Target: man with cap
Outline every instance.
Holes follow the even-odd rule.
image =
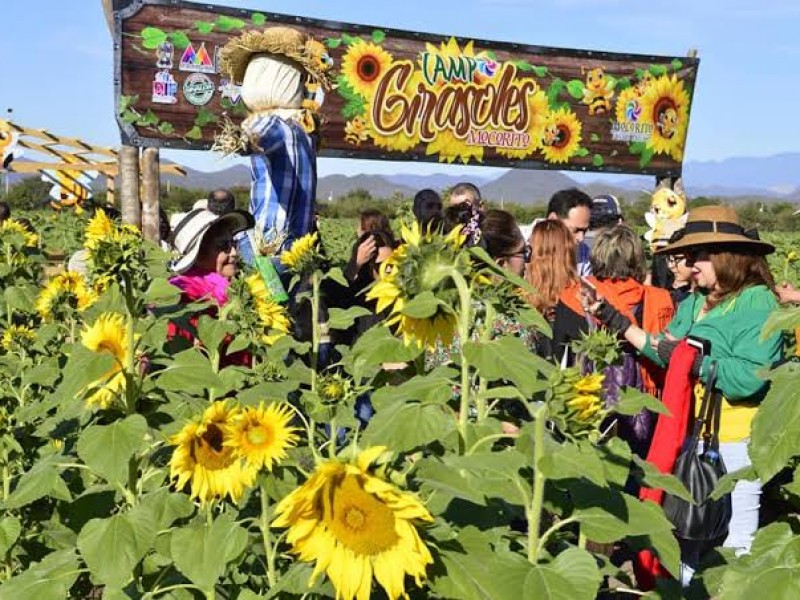
[[[590,215],[590,227],[584,238],[584,242],[591,248],[595,238],[599,230],[614,226],[623,223],[622,213],[619,201],[614,195],[608,194],[602,194],[592,199],[592,203]]]

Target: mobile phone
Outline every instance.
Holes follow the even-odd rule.
[[[701,356],[709,356],[711,349],[711,343],[709,340],[693,336],[689,335],[691,336],[687,336],[687,344],[697,349]]]
[[[582,289],[586,294],[586,295],[595,300],[597,299],[597,289],[586,277],[580,276],[580,284]]]

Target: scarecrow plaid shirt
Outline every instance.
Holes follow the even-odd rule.
[[[292,120],[286,120],[274,115],[255,118],[247,127],[252,139],[258,140],[259,149],[251,157],[251,174],[252,178],[250,204],[250,209],[255,219],[256,227],[263,231],[267,240],[279,235],[286,235],[281,250],[289,249],[293,242],[313,230],[316,196],[316,159],[313,141],[300,124]]]

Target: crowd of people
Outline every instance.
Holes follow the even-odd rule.
[[[709,383],[722,399],[719,452],[730,472],[748,466],[747,444],[754,415],[769,386],[758,372],[783,360],[783,340],[779,333],[762,340],[761,329],[778,302],[799,303],[800,292],[785,283],[777,287],[765,258],[775,248],[742,227],[733,208],[707,205],[690,211],[684,228],[674,233],[667,244],[654,248],[652,266],[648,266],[646,247],[641,237],[625,223],[619,201],[609,194],[593,198],[575,187],[559,191],[548,202],[546,217],[521,226],[507,211],[487,208],[477,186],[466,182],[453,187],[445,201],[433,189],[420,190],[413,199],[413,214],[422,231],[449,232],[459,226],[468,246],[481,246],[500,268],[527,281],[529,287],[520,294],[552,327],[552,339],[515,321],[512,315],[497,315],[492,333],[520,336],[530,351],[564,366],[579,366],[584,372],[599,368],[614,385],[604,388],[607,407],[617,403],[620,386],[632,387],[669,402],[671,407],[688,412],[692,397],[690,382]],[[213,314],[227,302],[227,290],[242,261],[253,264],[253,215],[236,209],[233,195],[217,189],[187,212],[162,218],[162,243],[173,252],[171,283],[181,290],[181,302],[213,301],[206,313]],[[324,288],[323,321],[330,307],[364,307],[370,314],[359,317],[349,331],[326,334],[327,347],[354,343],[363,333],[386,320],[366,293],[399,243],[388,217],[372,208],[360,213],[351,254],[344,270],[347,286],[329,280]],[[613,429],[641,458],[658,463],[675,443],[659,430],[657,415],[644,410],[639,415],[615,418]],[[761,485],[759,481],[739,481],[733,492],[730,532],[723,544],[746,553],[758,526]],[[621,357],[617,365],[594,365],[575,350],[575,342],[597,328],[617,336]],[[289,288],[288,276],[282,272],[297,336],[310,336],[310,308],[292,300],[299,290]],[[195,344],[192,321],[187,325],[172,324],[168,333],[170,339]],[[682,555],[687,574],[696,565],[702,548],[685,547]],[[447,363],[453,348],[440,346],[430,354],[428,364]],[[223,356],[223,364],[246,364],[250,357],[241,352]],[[685,359],[687,338],[702,341],[702,350]],[[359,418],[370,418],[369,397],[360,399]],[[10,206],[0,203],[0,219],[10,218]],[[686,381],[679,394],[669,381]],[[78,271],[81,257],[72,257]]]

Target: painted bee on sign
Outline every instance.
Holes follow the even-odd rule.
[[[588,106],[589,114],[591,115],[608,113],[611,109],[611,101],[614,95],[614,81],[606,76],[603,66],[587,70],[581,66],[581,73],[585,75],[585,81],[583,93],[582,103]]]

